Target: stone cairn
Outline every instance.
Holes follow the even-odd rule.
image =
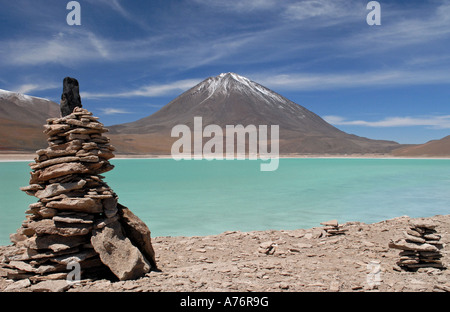
[[[330,220],[319,224],[324,225],[323,231],[321,237],[333,236],[336,235],[345,234],[346,231],[347,233],[347,229],[344,229],[342,225],[339,225],[338,221],[336,220]]]
[[[443,247],[440,235],[435,232],[436,224],[428,220],[420,219],[414,219],[409,222],[410,227],[404,232],[404,238],[389,242],[389,247],[402,250],[399,254],[400,258],[397,264],[400,268],[409,271],[415,271],[420,268],[433,268],[444,269],[441,259],[442,255],[440,251]]]
[[[114,148],[103,134],[108,131],[88,110],[76,106],[72,113],[64,117],[48,119],[44,132],[47,136],[49,145],[46,149],[38,150],[35,162],[30,164],[32,171],[29,185],[20,190],[38,198],[38,202],[31,204],[26,212],[26,219],[18,230],[10,236],[14,249],[3,260],[2,266],[7,270],[9,278],[16,279],[28,278],[35,281],[64,278],[68,273],[69,264],[75,262],[79,264],[82,272],[114,274],[119,280],[135,279],[143,276],[152,269],[157,269],[148,227],[127,208],[118,203],[118,197],[114,192],[103,180],[102,174],[115,168],[108,160],[114,157]]]

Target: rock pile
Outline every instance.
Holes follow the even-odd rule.
[[[320,224],[325,226],[324,228],[324,232],[322,236],[331,236],[335,235],[344,234],[348,230],[343,228],[341,224],[340,226],[337,220],[331,220],[329,221],[328,221],[320,223]]]
[[[10,238],[15,247],[14,251],[3,260],[3,266],[7,268],[9,277],[15,279],[27,278],[31,276],[40,280],[60,278],[67,275],[69,264],[75,262],[80,265],[82,272],[102,270],[108,268],[119,280],[136,279],[156,268],[155,255],[151,244],[150,233],[146,225],[127,208],[118,203],[118,197],[114,192],[103,180],[102,174],[115,168],[109,161],[113,156],[114,148],[103,134],[108,131],[87,109],[76,107],[71,114],[61,118],[48,119],[44,132],[47,136],[49,145],[46,149],[38,150],[35,162],[30,164],[32,171],[29,185],[20,189],[26,193],[38,198],[38,202],[31,204],[26,212],[27,216],[21,227]]]
[[[277,244],[271,241],[267,241],[265,242],[264,242],[259,245],[258,252],[261,253],[268,255],[273,255],[275,252],[277,248]]]
[[[402,269],[410,271],[414,271],[420,268],[432,267],[433,268],[443,269],[444,267],[441,260],[443,254],[439,251],[443,248],[440,235],[435,232],[436,224],[426,220],[420,219],[416,219],[409,222],[410,227],[404,232],[404,238],[389,242],[389,247],[402,250],[399,254],[401,259],[396,263]]]

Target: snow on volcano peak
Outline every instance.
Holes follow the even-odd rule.
[[[243,76],[241,76],[235,73],[230,72],[228,73],[222,73],[215,77],[210,77],[195,89],[198,91],[206,89],[208,92],[208,97],[204,101],[214,95],[219,93],[225,95],[231,92],[237,92],[243,94],[252,95],[256,96],[268,104],[275,102],[287,103],[286,99],[274,92],[258,84]]]

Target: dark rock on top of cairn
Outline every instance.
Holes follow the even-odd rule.
[[[61,116],[64,117],[72,113],[75,107],[82,107],[80,94],[79,93],[79,83],[75,78],[67,77],[63,81],[63,92],[61,96],[60,108],[61,110]]]

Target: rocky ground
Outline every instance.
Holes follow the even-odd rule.
[[[70,285],[64,280],[35,282],[28,279],[15,281],[0,277],[0,291],[28,291],[109,292],[173,292],[186,291],[190,292],[229,291],[249,292],[253,291],[266,292],[321,292],[334,291],[353,292],[362,291],[407,292],[414,291],[421,292],[450,291],[450,269],[422,268],[415,272],[407,272],[400,269],[396,264],[399,259],[399,250],[387,247],[390,241],[402,237],[410,219],[406,216],[372,224],[366,224],[358,222],[349,222],[342,225],[342,229],[346,230],[345,234],[324,237],[324,226],[314,228],[283,231],[227,232],[218,235],[201,237],[156,237],[152,239],[160,272],[152,271],[142,278],[132,281],[121,281],[82,279],[79,283]],[[442,236],[441,240],[444,245],[442,261],[445,267],[450,268],[450,215],[425,218],[437,224],[436,231]],[[0,247],[0,254],[6,252],[8,246]]]

